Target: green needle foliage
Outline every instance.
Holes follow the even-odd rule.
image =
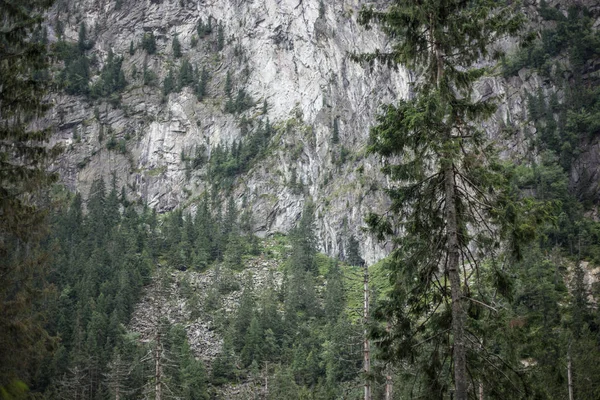
[[[173,56],[176,58],[181,58],[182,54],[181,44],[180,43],[178,39],[177,35],[175,35],[172,42]]]
[[[523,397],[519,376],[501,354],[490,350],[501,348],[501,337],[489,337],[505,312],[499,294],[510,294],[510,286],[500,249],[502,240],[509,240],[513,256],[520,257],[520,245],[535,236],[537,225],[542,222],[545,210],[532,202],[516,201],[507,176],[494,154],[494,143],[490,142],[480,125],[495,112],[494,99],[479,99],[474,92],[474,83],[489,72],[490,68],[474,66],[483,59],[494,60],[500,55],[489,53],[497,39],[518,33],[523,18],[507,3],[485,0],[464,1],[460,0],[416,1],[393,1],[385,11],[367,7],[361,11],[359,21],[368,28],[375,22],[392,40],[391,51],[359,55],[354,58],[372,65],[377,61],[389,67],[408,66],[415,77],[412,85],[415,95],[394,105],[385,105],[371,133],[370,151],[385,157],[388,161],[382,171],[397,183],[388,191],[391,201],[391,218],[371,214],[366,221],[379,237],[394,236],[397,247],[393,254],[391,281],[393,289],[381,308],[379,317],[391,323],[390,329],[374,329],[374,337],[384,350],[384,359],[403,361],[416,376],[411,394],[431,398],[440,398],[453,391],[456,400],[466,400],[482,387],[490,398]],[[491,370],[502,382],[490,380]]]
[[[145,33],[142,39],[141,47],[146,50],[148,54],[154,54],[156,51],[156,40],[154,35],[153,32],[147,32],[149,33]]]
[[[40,359],[50,346],[49,336],[44,328],[43,296],[47,294],[43,278],[46,272],[45,254],[40,249],[40,242],[45,236],[45,214],[40,207],[43,191],[56,177],[46,171],[47,164],[58,153],[58,149],[46,146],[51,134],[50,129],[33,129],[31,123],[44,115],[49,106],[44,100],[48,80],[48,58],[46,33],[42,25],[42,15],[53,1],[37,0],[25,2],[7,0],[0,2],[0,107],[0,283],[0,375],[0,399],[26,398],[27,387],[39,364]]]

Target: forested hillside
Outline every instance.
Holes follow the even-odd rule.
[[[194,399],[223,398],[262,396],[275,399],[308,396],[334,397],[355,392],[361,364],[360,302],[349,307],[346,298],[351,295],[360,299],[360,267],[340,266],[338,262],[318,253],[314,227],[314,206],[308,204],[297,227],[289,236],[261,240],[247,232],[252,215],[238,211],[232,201],[225,210],[216,199],[202,198],[195,215],[178,211],[160,217],[147,207],[139,210],[113,187],[108,189],[103,181],[96,181],[84,214],[81,196],[63,191],[54,195],[61,199],[47,244],[53,253],[51,282],[59,291],[47,310],[53,317],[46,330],[59,339],[56,350],[40,370],[35,388],[50,398],[139,398],[164,396]],[[355,241],[353,259],[361,261]]]
[[[458,399],[600,399],[600,225],[598,211],[600,191],[600,43],[598,6],[587,2],[393,1],[372,3],[305,1],[221,2],[104,0],[7,2],[0,2],[0,362],[0,400],[27,399],[119,400],[128,399]]]

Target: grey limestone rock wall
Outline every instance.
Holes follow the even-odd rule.
[[[376,66],[372,69],[353,62],[348,55],[386,47],[386,38],[375,31],[365,31],[355,20],[363,1],[275,0],[254,1],[218,0],[122,0],[118,10],[115,1],[99,0],[62,1],[48,15],[50,41],[56,41],[55,21],[62,21],[65,37],[76,43],[80,22],[84,22],[95,45],[88,53],[95,61],[95,69],[100,70],[110,50],[124,57],[122,68],[129,83],[119,99],[90,100],[81,96],[57,95],[48,119],[57,126],[54,140],[64,143],[67,151],[55,165],[66,185],[86,195],[94,179],[101,178],[125,187],[129,197],[143,201],[163,212],[180,206],[194,210],[195,200],[209,189],[210,172],[206,165],[191,170],[185,160],[200,149],[207,159],[217,146],[231,146],[234,141],[244,140],[242,118],[256,125],[268,118],[275,131],[268,144],[268,151],[234,182],[232,193],[238,205],[245,201],[253,208],[255,232],[263,237],[274,232],[288,232],[300,215],[305,201],[310,195],[317,205],[317,226],[323,252],[341,256],[350,233],[358,237],[364,257],[370,264],[385,255],[389,248],[361,231],[366,211],[386,209],[386,196],[379,189],[388,184],[380,173],[380,159],[367,153],[368,135],[379,105],[408,95],[407,73],[401,69],[392,71]],[[490,136],[502,143],[504,157],[520,157],[528,151],[524,136],[533,129],[523,122],[527,118],[526,94],[545,84],[536,74],[524,70],[512,78],[488,77],[477,85],[480,96],[501,95],[498,112],[485,126]],[[170,69],[177,71],[184,59],[210,74],[206,98],[200,102],[190,87],[163,97],[161,86]],[[256,104],[239,115],[223,112],[227,99],[224,87],[228,72],[232,79],[233,92],[244,88]],[[139,46],[143,36],[151,32],[156,38],[157,52],[151,56]],[[196,29],[201,20],[206,24],[210,17],[214,32],[208,37],[199,39]],[[156,86],[145,85],[141,76],[144,68],[156,74]],[[175,60],[171,46],[175,35],[181,44],[183,57]],[[223,50],[215,49],[218,26],[222,26]],[[589,153],[582,162],[597,168],[597,157]],[[109,150],[106,143],[113,138],[119,146]],[[339,143],[333,140],[334,123],[339,131]],[[512,127],[511,136],[501,134],[506,126]],[[507,42],[500,44],[509,50],[515,43]],[[136,51],[131,55],[129,51],[132,42]]]

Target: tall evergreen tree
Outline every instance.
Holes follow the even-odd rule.
[[[359,242],[352,234],[348,240],[347,249],[346,259],[349,264],[355,266],[364,266],[365,262],[360,253]]]
[[[196,232],[194,245],[195,253],[194,265],[199,269],[203,269],[207,266],[211,256],[212,242],[211,244],[212,238],[211,234],[212,230],[212,218],[209,207],[207,197],[205,196],[198,206],[194,220],[194,228]]]
[[[176,79],[174,75],[173,70],[171,67],[168,74],[165,78],[163,82],[163,96],[168,96],[176,87]]]
[[[231,97],[232,93],[233,85],[233,81],[232,76],[230,71],[228,70],[226,74],[226,78],[224,87],[225,93],[228,97]]]
[[[345,293],[342,273],[337,262],[335,262],[330,267],[326,277],[327,281],[325,294],[324,297],[324,312],[328,321],[335,322],[341,314],[345,307]]]
[[[258,317],[253,315],[244,340],[244,347],[242,348],[241,355],[242,361],[246,367],[255,362],[260,364],[262,360],[262,346],[264,341],[263,338],[263,329],[260,325]]]
[[[207,93],[207,87],[210,77],[207,70],[205,66],[203,66],[198,78],[198,82],[196,86],[196,95],[198,99],[198,101],[202,101],[206,95]]]
[[[337,117],[335,117],[333,121],[333,125],[332,142],[334,144],[338,144],[340,139],[339,136],[339,118]]]
[[[148,54],[154,54],[156,51],[156,40],[153,32],[147,32],[149,33],[144,33],[142,40],[141,47],[146,50]]]
[[[279,352],[279,345],[276,339],[281,337],[283,328],[281,318],[279,314],[278,307],[277,294],[273,285],[275,280],[271,271],[267,280],[267,285],[262,294],[260,300],[259,325],[264,329],[264,341],[262,345],[262,354],[266,360],[272,360],[276,358]]]
[[[225,39],[224,28],[223,23],[220,21],[217,28],[217,33],[216,50],[218,51],[222,51],[224,47],[225,43]]]
[[[304,207],[302,215],[297,225],[291,233],[292,251],[290,259],[290,264],[293,272],[302,270],[309,271],[314,274],[318,273],[316,260],[317,248],[317,241],[314,220],[314,213],[315,207],[312,200],[308,200]]]
[[[186,57],[182,62],[180,68],[178,78],[178,90],[180,90],[186,86],[194,86],[195,78],[194,74],[194,70],[191,64]]]
[[[182,55],[181,45],[177,35],[176,34],[173,38],[172,44],[173,56],[176,58],[180,58]]]
[[[80,52],[82,53],[91,48],[91,45],[87,38],[87,28],[85,24],[85,22],[81,22],[80,25],[78,35],[78,47]]]
[[[43,307],[35,308],[35,302],[43,300],[44,281],[46,261],[38,246],[45,234],[45,213],[40,206],[42,191],[55,179],[54,175],[47,172],[47,164],[58,151],[46,145],[51,135],[51,129],[31,129],[30,123],[44,115],[49,106],[44,99],[49,82],[46,78],[48,63],[47,42],[35,38],[34,32],[42,30],[43,15],[53,1],[47,0],[20,1],[0,1],[0,120],[0,282],[0,379],[0,398],[13,396],[17,398],[26,388],[36,370],[40,357],[48,348],[48,335],[44,328]]]
[[[246,283],[240,299],[240,303],[235,321],[233,325],[233,344],[236,351],[241,351],[245,344],[245,340],[254,314],[256,302],[252,280],[249,278]]]
[[[377,61],[389,66],[403,64],[414,72],[415,96],[384,108],[372,133],[370,150],[394,161],[382,170],[397,183],[390,191],[392,210],[405,235],[397,241],[391,278],[394,288],[384,312],[394,328],[376,335],[392,357],[410,358],[412,351],[424,337],[418,334],[433,335],[428,342],[434,343],[434,355],[426,367],[435,382],[429,385],[429,397],[437,397],[451,389],[440,377],[444,375],[450,350],[454,391],[456,400],[467,400],[470,391],[467,358],[479,351],[480,339],[473,331],[466,333],[467,315],[482,305],[468,300],[476,296],[478,279],[470,278],[472,270],[477,271],[487,249],[496,247],[503,221],[500,214],[502,195],[493,195],[502,181],[494,162],[485,133],[478,124],[491,116],[495,109],[493,99],[477,99],[474,95],[474,83],[488,71],[474,65],[487,56],[500,37],[516,33],[522,21],[510,5],[489,0],[395,1],[384,10],[364,8],[360,14],[360,23],[367,25],[375,22],[393,40],[390,52],[378,52],[355,57],[371,64]],[[399,232],[393,222],[376,215],[370,215],[367,222],[381,237]],[[527,239],[534,230],[529,224],[525,229],[512,231],[513,238]],[[479,303],[490,301],[484,297]],[[448,330],[452,335],[441,335]]]
[[[234,228],[228,233],[228,238],[223,257],[225,265],[229,268],[234,270],[243,268],[242,259],[244,252],[244,243],[242,242],[238,226],[237,224],[232,227]]]

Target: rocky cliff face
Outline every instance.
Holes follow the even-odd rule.
[[[333,255],[343,251],[342,233],[360,233],[364,212],[385,200],[376,194],[366,194],[373,180],[379,180],[377,160],[365,155],[366,138],[379,103],[407,94],[405,73],[380,69],[371,71],[349,60],[349,53],[368,51],[384,44],[381,37],[371,32],[367,34],[356,24],[355,17],[360,7],[359,1],[322,2],[318,0],[216,1],[122,1],[119,8],[118,2],[82,0],[58,5],[49,16],[49,21],[62,21],[65,37],[76,43],[81,22],[88,27],[88,37],[96,43],[88,53],[96,58],[98,71],[106,61],[109,51],[124,57],[122,67],[128,84],[119,102],[90,101],[80,96],[59,96],[50,118],[59,124],[55,140],[66,142],[67,150],[58,165],[65,184],[86,194],[93,180],[102,175],[109,183],[114,175],[117,186],[125,186],[128,194],[162,210],[168,210],[178,206],[193,206],[193,200],[208,189],[209,171],[206,165],[196,169],[186,168],[185,159],[200,148],[206,160],[217,145],[230,146],[244,137],[247,126],[239,125],[243,119],[253,130],[268,118],[276,133],[270,138],[266,154],[245,173],[236,177],[233,193],[239,206],[244,200],[253,207],[257,233],[287,232],[301,212],[306,197],[310,195],[318,203],[319,229],[324,251]],[[179,68],[185,58],[199,69],[205,68],[210,76],[206,98],[200,103],[189,86],[164,97],[160,87],[169,70]],[[242,113],[225,113],[227,73],[231,76],[233,98],[241,88],[250,95],[255,105]],[[384,250],[364,237],[363,252],[369,262],[379,258]],[[139,47],[143,36],[151,32],[156,37],[157,52],[152,56]],[[210,18],[214,31],[205,38],[198,38],[197,29],[200,22],[207,24]],[[150,70],[157,75],[157,86],[143,85],[142,69]],[[181,44],[183,57],[173,58],[172,41],[176,35]],[[55,24],[50,24],[49,40],[56,40]],[[219,29],[223,32],[223,49],[218,49]],[[108,140],[118,143],[118,148],[107,149]],[[131,42],[135,48],[134,55],[129,53]],[[340,141],[334,144],[334,129]]]
[[[360,231],[366,211],[385,207],[385,196],[373,189],[384,184],[377,158],[366,154],[367,137],[379,104],[408,94],[406,72],[375,67],[371,70],[350,60],[349,52],[366,52],[385,45],[384,36],[364,31],[355,21],[362,1],[276,0],[254,1],[226,0],[213,1],[166,0],[81,0],[69,3],[62,0],[49,15],[49,40],[56,41],[58,20],[64,28],[64,36],[76,43],[82,21],[95,45],[87,52],[92,59],[92,70],[100,71],[110,52],[124,57],[122,67],[128,83],[120,98],[90,100],[80,96],[60,95],[49,118],[59,127],[54,138],[67,144],[67,150],[57,165],[66,184],[87,194],[93,180],[101,176],[125,188],[127,194],[163,211],[179,207],[195,208],[194,199],[211,189],[211,169],[207,166],[217,147],[232,146],[240,141],[247,142],[252,133],[269,123],[274,130],[260,156],[254,157],[248,169],[236,175],[230,192],[239,206],[244,202],[252,207],[256,234],[265,235],[276,231],[287,232],[297,220],[308,195],[317,203],[318,230],[323,251],[331,255],[343,254],[346,238],[351,234],[358,236],[364,258],[371,263],[385,254],[385,248]],[[540,84],[535,76],[519,76],[507,82],[497,77],[481,81],[480,95],[503,94],[503,102],[495,118],[488,125],[491,136],[506,124],[525,120],[524,92]],[[210,76],[205,98],[200,102],[191,87],[185,86],[179,92],[163,95],[162,83],[172,69],[176,71],[187,61],[199,71],[205,69]],[[234,98],[242,91],[251,97],[253,105],[241,112],[227,113],[228,85]],[[156,54],[150,54],[141,48],[142,37],[152,33],[156,39]],[[509,140],[513,152],[524,152],[519,134]],[[182,58],[173,57],[173,40],[176,36],[181,45]],[[212,33],[199,36],[198,25],[212,23]],[[157,77],[153,81],[143,76],[149,71]]]

